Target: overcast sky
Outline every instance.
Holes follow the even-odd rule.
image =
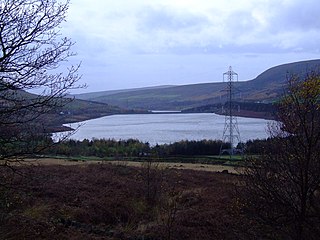
[[[80,92],[87,92],[161,85],[175,85],[222,81],[222,74],[227,71],[230,65],[239,75],[239,80],[247,80],[252,79],[266,69],[283,63],[320,58],[320,5],[318,0],[71,0],[67,20],[62,29],[63,34],[73,39],[76,43],[72,50],[79,54],[71,61],[82,61],[81,73],[83,76],[81,81],[88,84],[88,88]]]

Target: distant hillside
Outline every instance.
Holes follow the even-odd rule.
[[[108,103],[119,106],[125,108],[134,108],[150,110],[150,109],[165,110],[180,110],[186,107],[186,106],[190,107],[202,101],[204,104],[214,96],[208,89],[213,89],[217,92],[222,91],[226,84],[220,83],[209,83],[207,84],[199,84],[179,86],[156,89],[141,90],[131,91],[126,91],[119,93],[101,96],[87,99],[99,102]],[[219,98],[219,94],[216,94],[215,98]],[[77,99],[78,97],[76,94],[75,96]]]
[[[140,88],[126,89],[114,90],[104,91],[85,93],[81,94],[77,94],[76,97],[77,99],[86,100],[90,100],[105,96],[112,95],[125,92],[131,92],[143,90],[164,89],[163,88],[175,87],[174,86],[174,85],[164,85],[160,86],[150,87]]]
[[[247,81],[245,85],[241,89],[245,95],[244,96],[244,100],[263,101],[273,101],[278,97],[283,94],[285,83],[286,85],[287,78],[293,75],[299,75],[303,77],[305,75],[309,72],[315,70],[320,70],[320,59],[314,60],[297,62],[285,64],[273,67],[265,71],[259,75],[254,79],[250,81]]]
[[[110,105],[103,103],[75,99],[73,100],[66,100],[66,104],[62,107],[54,109],[52,113],[58,115],[55,120],[61,123],[69,123],[87,120],[88,119],[96,118],[104,116],[113,114],[117,114],[125,112],[123,109]]]
[[[218,82],[220,83],[208,83],[177,86],[167,86],[158,88],[136,89],[132,89],[109,92],[92,93],[77,95],[74,97],[88,100],[115,105],[125,108],[130,108],[150,110],[182,110],[201,106],[227,102],[226,83]],[[266,102],[271,102],[277,99],[283,92],[287,77],[294,74],[304,75],[311,70],[319,69],[320,64],[320,60],[305,61],[285,64],[271,68],[262,73],[252,80],[234,83],[237,90],[235,97],[237,101]]]
[[[65,97],[67,98],[53,98],[51,103],[55,107],[45,112],[35,119],[35,122],[41,123],[46,131],[50,132],[55,131],[62,131],[67,129],[61,125],[68,123],[77,122],[100,117],[114,114],[127,113],[141,113],[133,110],[126,110],[119,107],[104,103],[91,101],[88,101]],[[9,90],[1,91],[0,94],[10,96],[13,100],[18,101],[22,101],[26,104],[33,105],[30,103],[41,101],[43,96],[41,96],[18,89],[16,90]],[[8,105],[8,98],[2,98],[0,101],[4,106]],[[34,111],[39,110],[30,108],[31,114],[34,109]],[[19,113],[13,111],[12,116]]]

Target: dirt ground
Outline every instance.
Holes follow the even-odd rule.
[[[142,162],[128,161],[86,161],[78,160],[80,161],[74,160],[59,159],[49,158],[41,158],[39,159],[29,159],[25,160],[25,164],[43,165],[47,166],[48,165],[75,165],[98,164],[106,164],[121,165],[139,167],[142,165]],[[214,172],[218,172],[227,171],[230,173],[239,173],[240,169],[236,168],[232,166],[218,165],[204,164],[182,163],[159,162],[159,166],[166,168],[194,170]]]

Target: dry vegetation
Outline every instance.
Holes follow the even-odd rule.
[[[164,169],[153,163],[149,167],[145,166],[141,168],[108,164],[93,164],[66,166],[60,165],[29,167],[19,167],[19,175],[15,174],[13,179],[7,172],[2,172],[1,176],[10,182],[12,188],[1,188],[1,212],[0,216],[1,234],[1,239],[234,239],[254,237],[247,223],[238,210],[237,201],[232,197],[235,189],[239,184],[241,177],[233,174],[216,173],[201,171],[170,169]]]
[[[24,160],[23,164],[26,165],[65,165],[63,166],[70,165],[78,165],[95,164],[99,164],[108,163],[118,165],[122,165],[134,167],[141,167],[143,164],[143,162],[135,161],[116,160],[112,161],[108,160],[109,161],[101,160],[77,160],[76,158],[71,160],[70,159],[52,158],[39,158],[37,159],[28,159]],[[185,163],[161,162],[157,164],[162,168],[184,169],[191,170],[196,170],[214,172],[223,172],[227,171],[235,174],[240,172],[242,170],[238,167],[230,166],[226,165],[214,164],[207,164]]]

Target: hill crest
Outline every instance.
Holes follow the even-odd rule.
[[[219,103],[227,101],[225,88],[226,84],[222,82],[214,82],[212,83],[207,83],[171,86],[162,86],[147,88],[128,89],[112,91],[94,93],[75,95],[75,98],[111,104],[124,108],[131,108],[149,110],[183,110],[189,108]],[[268,69],[260,74],[254,79],[246,81],[236,82],[235,86],[242,95],[236,99],[239,101],[262,102],[271,102],[279,98],[282,93],[287,78],[297,74],[302,75],[314,70],[320,70],[320,59],[315,60],[303,61],[283,64]]]

